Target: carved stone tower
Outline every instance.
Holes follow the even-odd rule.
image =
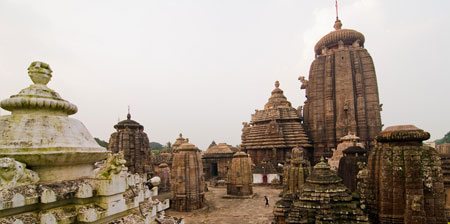
[[[318,161],[321,156],[331,157],[332,153],[331,149],[336,148],[338,140],[349,132],[354,133],[361,138],[361,142],[369,149],[374,148],[373,141],[376,135],[380,132],[382,127],[380,114],[381,108],[379,101],[378,90],[374,63],[368,52],[364,47],[364,35],[354,30],[346,29],[341,29],[342,23],[338,19],[333,27],[337,30],[331,32],[318,41],[315,47],[316,57],[311,66],[308,81],[303,77],[299,78],[302,83],[301,89],[306,89],[306,98],[304,109],[304,125],[314,145],[314,160]]]
[[[109,142],[108,149],[115,153],[122,151],[124,153],[124,157],[126,161],[126,165],[131,173],[148,173],[153,171],[151,162],[152,156],[149,140],[147,134],[143,131],[144,127],[137,122],[131,119],[130,113],[128,113],[127,120],[120,121],[119,123],[114,126],[116,132],[112,133]]]
[[[233,156],[230,169],[228,173],[227,190],[227,194],[231,195],[242,196],[248,196],[253,194],[252,186],[253,180],[251,165],[251,160],[246,153],[241,151],[237,151]]]
[[[174,152],[171,173],[171,177],[172,205],[175,210],[184,212],[199,209],[205,206],[204,192],[205,186],[203,174],[203,169],[201,157],[199,150],[195,145],[186,142],[177,147],[177,153]]]

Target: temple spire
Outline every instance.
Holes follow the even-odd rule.
[[[128,104],[128,109],[127,120],[130,120],[131,118],[130,110],[130,106]]]

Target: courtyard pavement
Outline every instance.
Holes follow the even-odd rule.
[[[185,218],[185,224],[256,224],[267,224],[273,222],[273,207],[276,201],[281,200],[278,196],[282,189],[275,189],[268,186],[254,186],[253,190],[256,195],[253,199],[223,199],[222,197],[226,192],[226,187],[221,187],[217,188],[213,187],[209,187],[209,192],[206,192],[207,208],[191,212],[177,212],[171,209],[166,212],[166,215]],[[265,207],[265,201],[264,197],[265,195],[269,197],[269,206]]]

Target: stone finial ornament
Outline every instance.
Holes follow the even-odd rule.
[[[39,179],[38,174],[32,170],[26,169],[26,164],[17,161],[12,158],[5,157],[0,159],[0,190],[14,187],[24,185],[36,183],[40,180]]]
[[[339,30],[343,27],[342,26],[341,20],[337,19],[335,22],[334,26],[332,26],[336,29],[334,30]]]
[[[32,112],[40,111],[51,112],[65,116],[75,114],[77,111],[77,107],[73,104],[61,98],[59,94],[46,86],[52,76],[52,71],[47,63],[37,61],[36,62],[32,62],[28,69],[28,73],[34,84],[29,87],[22,90],[16,95],[11,96],[11,98],[0,101],[0,106],[4,109],[10,111],[14,114],[17,113],[23,113],[23,111],[34,111]]]
[[[47,63],[36,61],[31,63],[31,64],[28,68],[28,73],[34,84],[38,84],[45,85],[49,82],[52,76],[52,74],[51,76],[52,71]]]

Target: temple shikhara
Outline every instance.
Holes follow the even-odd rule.
[[[299,78],[302,83],[301,88],[306,90],[306,100],[304,106],[304,126],[314,146],[314,161],[318,161],[322,156],[332,157],[332,149],[337,148],[338,140],[349,132],[355,133],[360,138],[362,143],[369,149],[373,149],[375,136],[380,132],[382,127],[380,111],[381,107],[379,101],[378,88],[374,64],[370,55],[364,47],[365,39],[364,35],[354,30],[341,28],[342,24],[340,20],[336,20],[334,27],[335,31],[330,32],[317,42],[314,49],[316,56],[311,66],[308,80],[303,77]]]
[[[127,119],[120,122],[113,127],[117,130],[111,135],[108,147],[113,153],[123,152],[125,160],[127,161],[125,165],[127,166],[129,171],[133,173],[149,173],[153,172],[151,161],[152,159],[152,154],[148,137],[144,131],[144,127],[137,122],[131,119],[131,115],[129,112],[127,115]]]
[[[327,223],[441,224],[450,222],[450,143],[442,143],[435,148],[423,142],[431,137],[429,133],[413,125],[400,125],[383,128],[377,80],[374,63],[365,46],[364,34],[351,29],[342,29],[342,22],[336,17],[333,31],[322,37],[311,51],[315,56],[310,68],[308,79],[301,75],[301,89],[305,90],[306,101],[295,109],[284,93],[277,80],[264,109],[256,109],[249,122],[243,122],[243,130],[235,130],[235,135],[241,137],[241,143],[214,141],[206,148],[197,147],[180,133],[173,143],[168,142],[163,146],[144,132],[144,125],[132,119],[129,111],[125,120],[110,123],[116,131],[110,135],[109,144],[93,137],[83,123],[71,116],[78,112],[77,106],[61,97],[58,92],[48,87],[53,72],[48,64],[38,61],[32,62],[27,71],[33,83],[16,94],[0,102],[0,107],[11,113],[0,117],[0,224],[46,224],[93,223],[123,224],[246,223],[302,224]],[[299,85],[296,77],[291,77],[294,84]],[[161,130],[147,126],[154,133]],[[171,140],[179,133],[174,131]]]

